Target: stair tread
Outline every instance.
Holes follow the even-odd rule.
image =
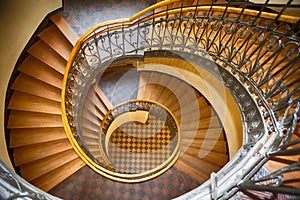
[[[61,128],[29,128],[23,129],[25,128],[19,129],[11,129],[10,132],[10,148],[18,147],[32,144],[36,144],[46,142],[63,139],[67,138],[66,134],[65,133],[64,128],[60,127]]]
[[[86,108],[84,106],[82,113],[82,117],[83,117],[90,120],[91,121],[95,124],[99,125],[100,126],[101,121],[97,115],[93,112],[92,112]]]
[[[99,129],[101,124],[97,121],[96,121],[91,118],[90,118],[87,116],[82,115],[81,120],[82,126],[88,127],[87,126],[87,124],[89,128],[91,126],[95,127],[99,127]]]
[[[163,78],[162,74],[158,73],[152,72],[152,74],[150,78],[151,83],[154,84],[155,84],[156,87],[155,88],[156,93],[158,93],[159,92],[157,86],[163,86],[160,84],[164,84],[162,82],[162,76]],[[154,93],[150,93],[149,95],[149,99],[153,99],[153,97],[151,97],[155,94]]]
[[[137,99],[144,99],[145,91],[146,86],[150,78],[150,74],[151,75],[149,72],[140,72],[139,81],[138,90]]]
[[[197,99],[193,99],[194,101],[189,103],[189,104],[182,105],[182,106],[181,110],[185,110],[186,113],[193,112],[193,111],[195,108],[195,106],[190,106],[191,104],[195,105],[199,105],[197,106],[199,110],[200,109],[203,107],[208,106],[207,102],[203,96],[198,97]],[[178,112],[180,111],[175,111],[175,115]],[[195,101],[197,102],[194,102]]]
[[[60,14],[57,14],[50,17],[53,22],[59,29],[69,41],[74,47],[76,43],[79,38],[79,36],[77,34],[71,27],[64,19]]]
[[[36,79],[29,76],[25,74],[20,74],[13,83],[11,88],[15,90],[34,95],[41,97],[43,97],[54,101],[61,102],[61,90],[48,84]]]
[[[220,170],[221,168],[221,167],[214,165],[203,160],[198,158],[199,157],[192,156],[188,154],[185,154],[181,155],[179,159],[180,159],[187,164],[195,169],[199,171],[201,171],[209,176],[212,172],[216,172]]]
[[[87,145],[99,145],[98,140],[98,138],[84,137],[84,140]]]
[[[79,158],[77,158],[53,170],[46,174],[35,179],[31,181],[31,185],[32,184],[41,189],[47,192],[48,191],[54,187],[73,174],[83,167],[86,164]]]
[[[71,44],[58,28],[54,25],[50,25],[50,26],[43,30],[38,36],[53,49],[61,56],[67,61],[69,59],[71,52],[73,48],[72,44]]]
[[[182,131],[182,140],[186,139],[197,140],[203,140],[205,139],[210,140],[214,140],[225,141],[224,135],[223,133],[223,129],[221,128],[212,128],[208,129],[202,129],[195,131]]]
[[[103,114],[95,104],[88,99],[86,99],[84,103],[84,109],[88,110],[88,112],[89,112],[96,116],[101,120],[104,118],[105,114]]]
[[[15,91],[12,96],[8,106],[9,109],[24,111],[37,112],[53,114],[61,115],[61,105],[59,102],[50,100],[48,99],[29,94],[17,91]]]
[[[96,86],[95,89],[96,93],[101,100],[103,102],[107,109],[108,110],[113,108],[113,105],[112,104],[106,96],[102,89],[98,86]]]
[[[173,104],[175,100],[176,102],[176,99],[180,99],[180,98],[184,96],[184,95],[187,91],[191,90],[191,87],[187,85],[188,84],[183,81],[181,81],[181,82],[178,86],[174,91],[173,93],[174,93],[177,98],[175,99],[176,98],[170,98],[166,101],[165,105],[168,106],[174,105]]]
[[[30,55],[24,61],[18,68],[19,71],[28,75],[34,78],[49,84],[60,89],[62,88],[62,85],[63,75],[58,72],[54,70],[50,67],[34,57]]]
[[[160,74],[160,78],[161,77],[159,81],[159,85],[155,85],[158,86],[162,86],[160,87],[158,87],[154,94],[153,95],[155,96],[150,98],[154,98],[159,99],[162,94],[164,94],[165,90],[169,90],[166,92],[170,92],[168,93],[172,92],[167,88],[166,88],[169,82],[172,77],[171,77],[168,75],[164,74]]]
[[[85,137],[98,138],[98,134],[99,130],[96,131],[88,129],[89,128],[82,127],[82,135]]]
[[[31,46],[31,47],[28,51],[28,53],[38,59],[42,62],[53,68],[55,70],[62,74],[64,74],[66,65],[67,64],[66,60],[65,60],[49,46],[44,42],[41,39]]]
[[[219,153],[214,152],[201,149],[201,151],[199,151],[198,158],[199,158],[209,163],[213,164],[217,166],[222,167],[229,161],[229,156],[225,154]],[[187,151],[186,155],[187,154],[189,155]],[[191,155],[191,156],[195,156],[193,155]]]
[[[101,101],[100,97],[93,91],[94,92],[89,92],[87,96],[87,97],[98,109],[102,114],[104,117],[108,111],[108,107],[106,105],[103,101]],[[109,106],[111,106],[110,104]]]
[[[41,127],[39,128],[45,127],[43,128],[54,127],[63,127],[63,124],[62,120],[61,115],[49,114],[45,113],[41,113],[22,111],[12,110],[9,116],[7,128],[36,128]]]
[[[30,181],[39,177],[63,165],[66,163],[78,158],[78,156],[73,149],[71,149],[52,155],[20,166],[21,173],[23,178],[24,178],[28,181]]]
[[[166,88],[170,91],[169,96],[167,95],[162,96],[161,101],[165,105],[169,98],[177,98],[174,93],[175,90],[176,92],[176,87],[177,89],[180,84],[181,84],[181,80],[180,82],[177,78],[173,77],[171,77],[171,79],[169,79],[169,83],[168,84],[165,88]],[[165,92],[164,90],[163,92]]]
[[[81,126],[88,129],[93,131],[98,132],[100,128],[100,123],[99,125],[95,124],[88,120],[84,118],[82,118],[81,122]]]
[[[43,143],[35,144],[14,148],[14,155],[15,165],[18,166],[38,160],[67,150],[72,148],[72,147],[68,139],[62,139],[60,140],[52,141]]]
[[[192,126],[194,124],[198,124],[198,130],[202,129],[213,128],[220,128],[221,126],[219,120],[217,116],[213,116],[213,117],[206,118],[199,120],[199,118],[195,119],[191,119],[191,120],[184,123],[182,123],[181,128],[182,131],[191,130],[191,127],[194,129],[195,126]]]
[[[181,142],[183,147],[187,147],[187,150],[188,154],[197,156],[199,155],[199,151],[203,150],[226,154],[227,152],[227,142],[225,141],[212,141],[208,140],[202,141],[189,141],[185,140]]]
[[[202,183],[209,179],[209,177],[208,175],[203,173],[204,172],[199,171],[196,169],[188,165],[184,162],[182,160],[178,159],[174,165],[174,167],[175,167],[179,170],[187,174],[196,179]]]

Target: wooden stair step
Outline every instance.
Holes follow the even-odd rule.
[[[200,122],[198,118],[196,119],[189,119],[191,120],[184,123],[181,125],[181,129],[182,131],[191,130],[191,127],[193,127],[193,130],[195,126],[194,125],[195,123],[198,124],[198,131],[199,129],[216,128],[220,128],[220,125],[219,120],[217,116],[213,116],[213,117],[201,119]]]
[[[58,72],[54,70],[50,67],[34,57],[30,55],[24,60],[24,61],[18,68],[19,71],[28,75],[34,78],[44,82],[60,89],[62,88],[62,85],[63,75]]]
[[[42,31],[38,36],[54,50],[67,61],[69,59],[71,52],[73,48],[72,44],[67,39],[58,28],[58,27],[53,24],[54,25],[51,25]]]
[[[208,140],[202,141],[190,141],[184,140],[183,142],[182,140],[182,145],[189,148],[186,150],[188,153],[188,154],[196,156],[199,155],[199,151],[203,150],[201,149],[208,151],[213,151],[213,152],[226,154],[227,152],[227,143],[224,141],[212,141]]]
[[[205,106],[199,109],[200,113],[200,117],[201,119],[204,118],[208,118],[212,116],[214,116],[214,112],[212,108],[213,107],[207,106]]]
[[[212,140],[225,141],[224,133],[222,128],[212,128],[210,129],[202,129],[195,131],[182,131],[182,139],[199,140],[203,140],[207,139],[208,140]]]
[[[11,88],[15,90],[34,95],[48,99],[59,102],[61,102],[61,90],[48,84],[36,79],[24,74],[20,74],[16,79]]]
[[[7,128],[42,128],[59,127],[63,127],[63,125],[61,115],[49,114],[45,113],[41,113],[22,111],[12,110],[9,116]]]
[[[185,103],[185,105],[188,105],[193,102],[197,99],[199,98],[197,94],[197,92],[194,88],[193,89],[191,85],[190,88],[190,89],[186,91],[185,92],[183,96],[181,97],[181,101]]]
[[[187,164],[195,169],[204,173],[205,174],[210,175],[212,171],[213,172],[216,172],[220,170],[221,169],[220,167],[207,162],[202,160],[197,157],[188,154],[184,154],[182,155],[181,155],[179,159],[180,159]]]
[[[28,145],[42,143],[57,140],[64,139],[68,138],[67,137],[65,133],[64,128],[60,127],[62,128],[29,128],[23,129],[25,128],[19,129],[11,129],[10,132],[10,148],[13,148]]]
[[[94,120],[84,116],[82,116],[81,119],[82,126],[87,127],[94,127],[91,129],[95,129],[93,128],[99,127],[98,130],[100,127],[101,124]]]
[[[84,136],[84,140],[87,145],[99,145],[98,138],[93,138]]]
[[[88,147],[89,151],[93,152],[98,151],[99,151],[99,144],[89,144]]]
[[[154,101],[159,102],[159,100],[163,94],[163,91],[166,90],[164,86],[160,85],[157,85],[156,84],[155,89],[150,95],[149,99]]]
[[[95,89],[96,93],[104,104],[106,106],[107,110],[109,110],[113,108],[113,105],[112,104],[106,96],[102,89],[98,86],[96,86]]]
[[[97,116],[96,115],[94,112],[92,112],[86,108],[84,106],[82,113],[82,117],[83,117],[90,120],[91,121],[95,124],[99,124],[100,126],[101,122],[101,119]]]
[[[149,83],[151,79],[151,75],[152,77],[154,73],[148,72],[146,73],[140,74],[139,80],[138,95],[138,99],[140,98],[144,99],[148,99],[149,101],[149,97],[151,93],[151,86],[150,86],[151,84]],[[141,94],[142,96],[139,95]]]
[[[137,99],[144,99],[144,95],[146,94],[145,91],[146,91],[147,83],[148,83],[150,79],[151,73],[147,72],[140,72],[139,79],[138,91],[137,95]]]
[[[166,88],[169,83],[169,82],[172,78],[173,77],[165,74],[159,74],[160,76],[159,85],[156,86],[157,90],[155,91],[155,99],[160,99],[161,95],[166,91],[170,93],[172,92],[167,88]],[[154,98],[154,97],[151,96],[151,98]],[[161,87],[158,87],[159,86]]]
[[[198,109],[201,109],[203,107],[208,106],[207,102],[203,96],[201,96],[197,98],[196,102],[192,102],[187,104],[184,104],[181,109],[184,110],[185,110],[186,113],[194,112],[192,111],[194,110],[197,103],[198,107],[197,105]],[[191,105],[196,105],[194,106],[189,106]],[[175,113],[175,115],[177,111],[178,112],[177,110]]]
[[[175,93],[176,98],[170,98],[166,101],[165,105],[168,107],[172,106],[176,101],[177,103],[177,99],[178,99],[182,98],[187,91],[191,90],[191,86],[190,88],[183,80],[178,87],[174,90],[174,95]]]
[[[103,101],[101,101],[100,97],[93,91],[92,93],[88,93],[87,98],[100,110],[103,115],[104,117],[108,111],[108,109]]]
[[[28,51],[29,54],[37,58],[38,59],[42,62],[53,68],[55,70],[62,74],[66,73],[65,72],[65,69],[67,62],[58,54],[50,47],[44,42],[41,39],[31,46],[31,47]]]
[[[153,72],[151,72],[150,78],[148,82],[149,83],[151,84],[148,84],[148,88],[149,92],[147,90],[146,93],[146,98],[151,100],[152,99],[151,97],[154,92],[155,94],[156,88],[157,90],[156,85],[157,87],[161,77],[161,75],[157,73]]]
[[[189,116],[187,117],[182,117],[184,118],[180,121],[184,124],[188,124],[192,123],[196,121],[199,121],[201,124],[203,119],[212,118],[212,115],[214,115],[214,113],[211,107],[209,106],[205,107],[204,107],[198,110],[197,111],[195,107],[193,111],[194,112],[188,113],[184,110],[182,114],[185,115]]]
[[[229,156],[226,154],[219,153],[203,150],[201,149],[200,153],[199,153],[198,157],[205,161],[217,166],[222,167],[229,161]]]
[[[207,174],[206,174],[190,166],[183,161],[179,159],[178,159],[174,165],[174,167],[175,167],[179,170],[187,174],[193,178],[197,180],[202,183],[203,183],[210,178],[209,177]]]
[[[155,93],[150,93],[149,95],[149,99],[151,100],[153,100],[157,97],[153,97],[157,94],[161,92],[160,91],[164,86],[165,83],[168,83],[166,82],[164,82],[164,78],[163,74],[155,72],[151,72],[153,73],[151,77],[150,78],[151,83],[155,85],[152,86],[155,86]]]
[[[42,143],[29,145],[20,147],[14,148],[14,155],[15,165],[18,166],[44,158],[67,150],[72,148],[71,144],[70,144],[68,139],[62,139],[60,140],[53,141]]]
[[[165,95],[161,97],[160,102],[162,102],[164,106],[165,104],[166,106],[166,102],[167,102],[169,98],[177,98],[174,93],[174,92],[176,89],[177,88],[178,88],[181,83],[182,82],[177,79],[178,78],[172,77],[169,82],[167,86],[165,87],[170,91],[169,96]]]
[[[101,120],[103,120],[103,119],[105,115],[106,114],[102,113],[96,105],[88,99],[86,99],[84,103],[84,106],[83,107],[91,113]]]
[[[71,149],[52,155],[20,166],[21,173],[23,178],[24,178],[28,181],[30,181],[39,177],[73,160],[77,158],[78,158],[78,156],[73,149]]]
[[[173,98],[177,100],[176,96],[172,93],[172,91],[165,87],[163,87],[162,90],[158,91],[154,91],[153,93],[153,97],[152,97],[155,101],[160,103],[161,104],[165,106],[173,112],[175,112],[169,108],[171,107],[168,107],[165,105],[166,99],[171,98]],[[159,92],[161,93],[158,93]]]
[[[59,29],[69,41],[74,47],[76,43],[79,38],[79,36],[77,34],[71,27],[64,19],[60,14],[57,14],[50,17],[53,22]]]
[[[81,123],[82,123],[82,127],[86,128],[95,132],[98,132],[100,128],[100,126],[95,124],[88,120],[84,118],[82,118]]]
[[[12,96],[8,106],[9,109],[24,111],[37,112],[53,114],[61,115],[61,105],[59,102],[40,97],[25,93],[17,91],[15,91]]]
[[[77,158],[53,170],[46,174],[35,179],[31,181],[31,185],[32,184],[46,192],[53,188],[54,187],[73,174],[86,165],[85,164],[80,158]]]
[[[98,134],[99,130],[97,131],[91,130],[87,128],[83,127],[82,128],[82,135],[85,137],[98,138]]]

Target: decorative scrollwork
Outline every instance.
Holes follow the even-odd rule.
[[[238,189],[234,180],[247,183],[259,168],[270,158],[280,155],[292,155],[300,153],[297,147],[300,138],[295,136],[295,130],[299,123],[299,107],[300,97],[299,93],[300,87],[299,83],[300,57],[299,33],[294,32],[298,25],[282,21],[279,15],[272,19],[264,14],[262,9],[257,16],[245,11],[246,6],[237,13],[230,11],[233,4],[225,5],[223,11],[215,10],[212,4],[209,10],[199,6],[193,6],[194,10],[181,10],[177,13],[154,14],[129,24],[121,24],[102,27],[92,33],[83,41],[81,50],[75,59],[69,72],[66,93],[65,93],[67,112],[67,118],[74,135],[80,135],[80,131],[76,130],[74,119],[81,96],[80,89],[85,86],[85,79],[89,79],[92,75],[94,70],[102,67],[108,60],[128,55],[144,55],[145,51],[160,51],[180,52],[206,58],[217,64],[221,79],[233,95],[240,108],[244,126],[244,145],[235,158],[223,169],[215,177],[218,191],[214,193],[214,197],[219,198],[230,197],[239,189],[245,188],[247,184],[240,184]],[[228,187],[221,188],[217,185],[229,176],[233,169],[237,170],[237,175],[231,174],[233,178]],[[146,103],[122,108],[118,111],[134,109],[141,107],[147,108]],[[238,163],[247,162],[253,169]],[[205,190],[206,184],[197,191]],[[214,73],[215,69],[210,68],[210,72]],[[102,126],[107,128],[107,123]],[[113,119],[113,115],[109,117]],[[297,168],[289,168],[293,170]]]

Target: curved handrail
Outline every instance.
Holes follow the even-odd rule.
[[[115,31],[116,38],[119,31],[140,25],[139,23],[153,20],[152,33],[157,35],[157,40],[163,40],[165,35],[160,35],[157,29],[168,26],[177,29],[175,39],[182,42],[181,46],[175,46],[171,38],[167,47],[174,51],[180,49],[187,52],[194,52],[197,56],[202,55],[215,60],[219,64],[218,69],[221,73],[221,79],[227,87],[231,89],[238,101],[242,112],[245,112],[244,118],[245,122],[250,119],[255,121],[249,123],[246,132],[251,131],[251,143],[245,143],[235,158],[218,173],[212,175],[212,179],[182,198],[193,196],[195,198],[200,194],[215,198],[226,198],[232,196],[238,189],[237,184],[250,179],[264,163],[268,160],[268,156],[280,155],[287,147],[298,143],[290,140],[299,119],[299,79],[292,80],[291,77],[298,72],[299,56],[299,37],[293,32],[297,26],[300,18],[277,14],[267,13],[262,10],[258,11],[251,10],[246,8],[236,8],[226,5],[219,6],[215,5],[205,6],[198,5],[185,8],[168,9],[168,4],[178,1],[165,1],[152,6],[130,18],[102,23],[91,29],[79,39],[74,48],[67,66],[63,82],[62,97],[62,110],[63,122],[68,136],[77,153],[87,162],[92,163],[92,159],[86,157],[79,144],[72,139],[72,131],[67,117],[66,102],[67,87],[68,79],[74,74],[69,74],[78,55],[89,56],[83,52],[89,49],[89,42],[93,40],[101,41],[103,33],[107,38],[113,36],[110,32]],[[175,23],[177,19],[181,23],[186,21],[186,26],[182,28],[173,24],[169,24],[168,17],[173,15],[171,21]],[[146,14],[165,5],[167,9],[142,18]],[[222,16],[227,16],[231,13],[237,14],[235,19],[222,20]],[[211,21],[210,33],[204,31],[208,25],[201,23],[205,20]],[[161,49],[165,44],[159,41],[153,46],[147,47]],[[247,159],[249,166],[257,166],[253,168],[239,164],[234,165],[231,163],[245,162]],[[239,21],[244,16],[254,18],[247,21]],[[213,11],[220,12],[220,17],[210,15]],[[206,11],[204,15],[195,17],[198,11]],[[93,169],[99,173],[104,173],[92,164]],[[295,152],[289,151],[290,154],[300,154],[297,148]],[[247,91],[239,93],[241,85]],[[214,40],[210,41],[208,37],[213,33]],[[125,55],[125,49],[120,48],[123,52],[117,56]],[[73,76],[72,84],[77,81]],[[234,176],[233,172],[242,171]],[[262,56],[266,56],[266,60],[261,60]],[[202,36],[197,36],[199,29]],[[102,48],[107,52],[113,50]],[[244,96],[251,95],[250,100]],[[182,13],[193,13],[187,16]],[[131,50],[138,52],[139,48]],[[227,183],[227,187],[220,187]],[[235,43],[240,43],[236,48]],[[249,108],[254,110],[244,111]],[[264,133],[258,132],[264,129]],[[267,20],[269,25],[264,24]],[[179,28],[181,32],[177,35]],[[228,42],[232,42],[231,47]],[[95,48],[91,45],[90,48]]]
[[[123,115],[121,114],[128,113],[134,111],[143,110],[149,112],[148,107],[154,106],[164,110],[171,118],[171,124],[175,127],[172,127],[177,134],[177,144],[169,158],[158,166],[150,170],[141,173],[135,174],[130,174],[118,173],[111,171],[108,173],[117,177],[121,177],[126,183],[127,179],[137,179],[134,181],[139,181],[139,177],[144,178],[141,180],[148,180],[161,174],[175,163],[179,155],[181,135],[180,131],[179,124],[173,113],[166,107],[158,102],[147,100],[130,100],[120,104],[109,110],[102,121],[101,126],[99,132],[99,148],[103,150],[104,156],[106,161],[108,161],[107,155],[108,149],[108,140],[112,133],[113,132],[108,132],[109,126],[114,123],[118,116]],[[101,133],[104,133],[105,137],[105,141],[103,145],[101,142]],[[114,114],[114,110],[117,110],[121,108],[125,108],[129,108],[130,106],[130,110],[125,109],[118,112]],[[104,129],[104,122],[108,122],[108,127]],[[124,122],[125,123],[131,121],[131,119],[127,118],[128,121]],[[111,115],[111,119],[109,121],[108,119]],[[122,124],[118,124],[119,127]]]

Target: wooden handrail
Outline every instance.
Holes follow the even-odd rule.
[[[72,51],[69,61],[68,61],[63,81],[63,84],[61,96],[62,102],[61,106],[62,110],[62,116],[65,130],[70,141],[75,150],[85,162],[89,164],[94,170],[101,174],[107,173],[108,172],[104,169],[99,170],[98,166],[93,165],[93,161],[85,154],[76,141],[74,141],[73,134],[68,122],[66,111],[65,102],[65,96],[69,72],[72,66],[75,59],[85,43],[91,39],[103,33],[110,31],[118,30],[124,28],[129,28],[139,23],[151,20],[152,19],[160,17],[167,16],[167,14],[185,13],[187,12],[202,11],[223,12],[239,14],[244,14],[248,16],[257,16],[260,18],[271,20],[277,19],[279,21],[291,23],[293,24],[298,22],[300,18],[292,16],[284,15],[280,15],[278,18],[278,14],[257,11],[257,10],[246,9],[224,6],[213,6],[215,5],[207,6],[199,6],[179,8],[172,9],[152,14],[141,19],[145,14],[175,2],[182,1],[180,0],[166,0],[151,6],[141,11],[129,18],[113,20],[111,21],[101,23],[87,31],[84,35],[80,37]],[[118,178],[112,177],[110,178],[117,180],[122,180]]]

